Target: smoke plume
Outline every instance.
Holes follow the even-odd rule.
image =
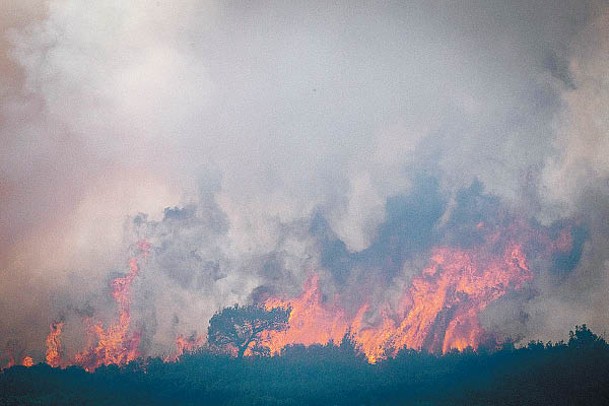
[[[300,295],[312,274],[318,275],[323,301],[340,296],[346,316],[355,318],[365,292],[371,300],[363,321],[372,327],[381,321],[381,307],[398,312],[402,295],[428,265],[435,246],[448,246],[468,250],[511,224],[526,224],[531,280],[483,308],[479,321],[487,332],[515,340],[562,339],[570,327],[584,323],[600,333],[608,328],[609,214],[609,10],[605,1],[568,0],[441,2],[258,2],[182,1],[176,2],[47,0],[7,1],[0,6],[0,143],[0,360],[30,354],[40,362],[51,324],[60,323],[67,357],[86,347],[85,320],[110,321],[117,311],[110,291],[111,281],[127,273],[137,241],[148,240],[151,250],[132,286],[131,327],[142,333],[140,347],[145,355],[170,355],[175,349],[175,337],[204,334],[210,317],[221,307]]]

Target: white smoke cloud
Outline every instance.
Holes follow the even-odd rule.
[[[576,210],[580,197],[590,189],[606,194],[609,190],[609,162],[607,158],[609,151],[609,140],[606,136],[609,132],[609,50],[609,44],[606,40],[609,34],[609,14],[606,12],[596,17],[572,44],[573,56],[570,62],[570,66],[577,89],[563,95],[565,109],[560,118],[557,138],[554,145],[558,153],[550,157],[544,169],[544,184],[549,202],[563,208],[567,214]]]

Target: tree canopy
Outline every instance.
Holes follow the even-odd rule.
[[[591,331],[586,324],[576,326],[575,331],[570,331],[569,336],[568,345],[571,347],[583,348],[587,348],[595,346],[606,346],[605,340]]]
[[[262,305],[256,305],[240,306],[236,304],[234,306],[223,309],[215,314],[210,320],[208,331],[208,343],[212,346],[221,348],[235,353],[240,359],[253,342],[254,347],[260,348],[262,343],[260,341],[261,335],[264,331],[283,331],[287,329],[289,316],[291,312],[291,308],[276,307],[276,308],[267,309]]]

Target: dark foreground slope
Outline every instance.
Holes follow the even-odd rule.
[[[291,347],[281,357],[233,359],[224,356],[202,353],[185,356],[177,363],[164,363],[153,358],[145,364],[131,364],[125,368],[103,367],[91,375],[76,367],[60,370],[41,364],[30,368],[13,367],[0,374],[0,405],[49,404],[118,405],[122,404],[285,405],[316,404],[322,405],[393,404],[432,404],[512,405],[535,404],[562,405],[609,405],[609,345],[584,327],[573,332],[568,343],[549,344],[531,343],[525,348],[506,347],[498,351],[453,353],[441,356],[411,351],[402,352],[395,358],[371,366],[348,345],[335,346]]]

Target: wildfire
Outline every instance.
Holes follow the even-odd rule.
[[[188,337],[181,334],[176,338],[176,353],[173,355],[165,358],[165,362],[174,362],[179,360],[181,356],[185,353],[191,353],[198,349],[202,346],[205,341],[205,337],[203,336],[194,334]]]
[[[25,366],[26,367],[32,367],[34,364],[33,358],[30,356],[25,356],[22,361],[21,365]]]
[[[64,322],[53,322],[50,327],[50,332],[46,340],[46,363],[52,367],[59,367],[61,363],[61,342],[60,338]]]
[[[132,297],[131,292],[132,285],[140,270],[139,260],[144,258],[148,255],[150,244],[142,240],[138,243],[139,255],[129,260],[129,272],[126,276],[117,278],[112,281],[112,295],[118,306],[118,320],[106,329],[101,322],[90,324],[88,330],[97,340],[96,344],[76,355],[76,363],[83,366],[86,370],[91,371],[102,365],[124,365],[140,357],[139,346],[142,335],[138,332],[130,332],[131,316],[130,309]]]
[[[517,223],[500,232],[496,230],[487,232],[482,242],[472,248],[440,247],[432,249],[428,265],[416,276],[411,279],[409,288],[404,292],[397,310],[392,310],[388,303],[380,303],[373,309],[367,300],[351,318],[347,317],[339,296],[323,302],[319,284],[319,276],[315,273],[305,282],[302,295],[288,300],[275,298],[266,299],[265,305],[269,308],[280,306],[293,308],[289,320],[290,327],[284,332],[270,332],[266,338],[266,343],[271,349],[271,354],[277,354],[286,346],[292,344],[326,344],[331,340],[337,344],[348,330],[360,349],[371,363],[395,354],[403,348],[445,353],[453,349],[462,350],[468,347],[476,349],[480,345],[485,333],[478,320],[479,314],[491,303],[508,293],[522,288],[533,276],[528,264],[523,245],[532,241],[543,245],[549,251],[556,249],[565,251],[571,248],[570,234],[561,232],[556,241],[541,237],[530,228]],[[380,322],[372,323],[367,321],[367,317],[374,309],[381,317]],[[482,232],[486,231],[483,223],[476,226]]]
[[[131,331],[131,314],[130,310],[132,298],[131,287],[140,270],[140,261],[147,257],[151,245],[144,240],[137,243],[138,255],[129,261],[129,271],[127,275],[116,278],[111,282],[112,296],[118,305],[118,319],[105,329],[102,322],[87,319],[86,321],[90,344],[86,349],[75,355],[74,363],[82,366],[88,371],[92,371],[102,365],[124,365],[140,357],[139,346],[142,335],[137,331]],[[58,367],[62,364],[61,336],[64,322],[55,322],[51,324],[50,332],[46,340],[46,363],[53,367]]]
[[[16,365],[19,365],[27,367],[32,367],[34,364],[34,360],[31,356],[27,355],[23,356],[20,355],[16,357],[10,354],[5,355],[6,358],[3,357],[6,362],[3,366],[0,366],[0,371],[11,368]],[[20,360],[22,361],[15,361]]]
[[[454,349],[478,348],[487,335],[479,321],[479,315],[488,305],[509,293],[523,288],[533,277],[526,254],[532,252],[550,259],[557,253],[568,253],[573,247],[573,236],[570,228],[566,227],[552,234],[545,228],[511,218],[493,225],[480,221],[473,226],[475,236],[468,244],[448,243],[429,248],[427,264],[415,275],[408,278],[406,286],[398,297],[379,299],[360,294],[354,302],[353,293],[346,289],[339,294],[325,295],[320,285],[321,274],[312,272],[304,283],[302,293],[296,297],[270,297],[264,303],[266,308],[291,308],[287,329],[282,331],[266,331],[258,343],[270,349],[271,355],[277,355],[287,346],[294,344],[305,345],[339,343],[346,334],[350,334],[355,344],[371,363],[393,356],[403,349],[425,350],[436,353],[445,353]],[[138,254],[129,260],[129,273],[111,281],[111,294],[117,305],[117,319],[108,325],[92,318],[86,319],[89,344],[69,361],[64,359],[61,338],[64,321],[52,322],[46,341],[46,363],[53,367],[74,363],[91,372],[103,365],[124,365],[140,357],[141,332],[133,327],[131,309],[133,284],[141,270],[141,262],[148,254],[151,245],[144,240],[138,243]],[[205,337],[194,333],[190,336],[178,335],[174,354],[165,358],[166,362],[178,361],[184,353],[192,352],[204,345]],[[26,366],[33,365],[32,357],[24,357],[21,363]]]
[[[475,250],[462,250],[451,248],[438,248],[434,250],[430,263],[419,276],[415,277],[403,300],[407,305],[406,315],[399,324],[394,324],[390,318],[385,317],[380,329],[371,328],[369,332],[364,329],[354,327],[356,339],[369,359],[374,361],[384,356],[388,350],[393,355],[402,348],[425,349],[434,352],[446,352],[454,348],[460,350],[470,347],[477,348],[484,332],[479,324],[478,315],[493,301],[504,295],[509,291],[521,288],[524,283],[532,278],[523,253],[519,246],[507,246],[502,256],[496,257],[485,252],[480,253]]]
[[[345,320],[344,313],[338,306],[326,306],[322,301],[322,295],[319,286],[319,278],[318,274],[314,274],[305,282],[303,294],[295,300],[285,301],[274,298],[269,299],[264,303],[267,309],[278,307],[292,307],[289,319],[289,328],[284,332],[276,332],[268,334],[265,340],[271,350],[271,354],[278,354],[286,345],[297,343],[307,345],[316,344],[326,344],[330,341],[338,343],[347,331],[348,325]]]

